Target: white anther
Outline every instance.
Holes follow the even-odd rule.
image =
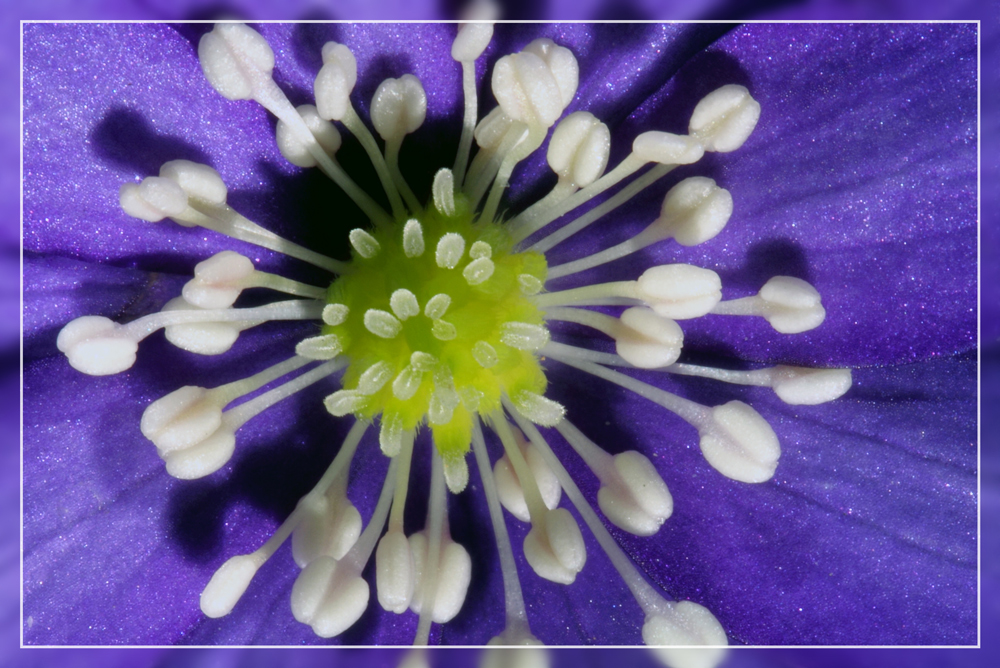
[[[442,168],[435,175],[432,185],[432,196],[435,207],[440,214],[447,216],[454,216],[456,212],[456,208],[454,196],[454,177],[452,171],[446,168]]]
[[[758,412],[745,403],[735,400],[711,409],[712,420],[700,429],[700,448],[710,465],[725,476],[741,482],[756,483],[767,481],[773,476],[781,452],[777,437],[771,427]]]
[[[140,424],[140,430],[146,438],[153,442],[162,454],[191,447],[212,435],[222,424],[222,408],[215,396],[204,388],[193,386],[184,386],[151,403],[143,413]]]
[[[223,425],[207,438],[191,447],[166,453],[159,453],[165,462],[167,473],[176,478],[185,480],[201,478],[215,472],[229,461],[235,449],[235,435],[232,430]]]
[[[683,246],[693,246],[712,239],[724,228],[733,211],[733,202],[731,194],[726,190],[717,186],[714,180],[704,177],[691,177],[681,181],[668,192],[662,204],[660,217],[645,230],[643,235],[656,234],[659,240],[671,237]]]
[[[562,420],[565,414],[565,408],[561,404],[529,390],[521,390],[510,397],[515,406],[524,417],[539,425],[550,427]]]
[[[426,304],[424,310],[425,315],[433,320],[440,319],[447,311],[451,303],[451,299],[449,295],[443,293],[439,293],[430,298]]]
[[[487,643],[489,647],[483,650],[478,668],[550,668],[552,664],[551,658],[553,653],[547,650],[540,641],[529,633],[514,635],[507,628],[502,634],[494,637]],[[527,646],[512,650],[506,646]]]
[[[179,185],[189,197],[217,206],[225,204],[227,197],[227,188],[218,172],[210,166],[185,160],[173,160],[163,164],[159,171],[159,176],[173,181]]]
[[[538,39],[529,44],[522,52],[505,56],[498,61],[494,67],[492,78],[492,88],[496,99],[506,115],[512,119],[533,126],[550,127],[560,116],[575,94],[578,83],[579,69],[575,58],[570,50],[557,45],[549,39]]]
[[[487,369],[491,368],[497,364],[499,360],[496,350],[487,341],[479,340],[472,347],[471,351],[473,357],[480,366]]]
[[[780,365],[773,370],[772,387],[777,395],[786,403],[797,405],[815,405],[825,403],[836,399],[843,395],[852,386],[852,374],[850,369],[820,369],[796,367]]]
[[[368,585],[352,567],[341,564],[332,558],[324,556],[313,561],[302,571],[293,586],[291,597],[291,608],[296,619],[311,626],[315,633],[322,637],[332,637],[338,635],[354,624],[361,616],[367,607],[370,593]]]
[[[683,332],[675,321],[660,316],[651,309],[642,307],[632,307],[623,312],[620,318],[620,326],[615,334],[617,354],[634,366],[641,368],[657,368],[673,364],[679,357],[683,343]]]
[[[464,491],[468,483],[468,466],[464,456],[458,456],[442,459],[443,471],[446,484],[449,490],[453,494],[458,494]]]
[[[349,239],[351,244],[361,257],[368,259],[375,257],[381,249],[380,245],[376,239],[366,231],[359,228],[355,228],[349,232]]]
[[[441,237],[437,245],[435,258],[437,266],[446,269],[452,269],[456,267],[464,252],[465,248],[465,240],[460,234],[451,232],[446,234]]]
[[[157,222],[166,217],[179,216],[188,209],[188,196],[177,183],[169,179],[161,177],[146,177],[140,184],[128,183],[121,185],[119,192],[119,198],[120,206],[126,214],[150,222]]]
[[[709,94],[696,105],[689,123],[689,132],[703,144],[706,151],[729,152],[740,148],[755,128],[760,115],[760,105],[750,94],[747,88],[739,85],[731,84],[722,87]]]
[[[397,413],[387,414],[383,412],[381,419],[381,423],[379,437],[380,447],[383,453],[389,457],[393,457],[400,452],[404,430],[402,416]]]
[[[241,330],[257,323],[230,321],[226,322],[204,322],[168,325],[163,330],[168,341],[179,348],[198,354],[207,355],[217,355],[228,351],[237,339]],[[180,296],[167,302],[162,309],[163,312],[201,310]]]
[[[647,617],[642,630],[643,643],[650,646],[673,645],[699,645],[724,646],[728,644],[725,632],[713,614],[706,608],[690,601],[680,601],[667,610]]]
[[[410,364],[417,370],[421,372],[427,372],[433,370],[439,361],[434,355],[421,351],[414,351],[410,357]]]
[[[496,150],[509,130],[513,122],[511,118],[504,113],[502,108],[498,106],[485,116],[474,129],[474,137],[481,148],[488,150]]]
[[[434,607],[431,619],[436,623],[443,624],[454,618],[460,610],[465,600],[471,579],[471,559],[464,547],[444,536],[436,566],[435,588],[433,592]],[[425,533],[421,531],[413,534],[408,538],[414,566],[414,590],[410,605],[412,611],[418,614],[422,611],[424,588],[423,580],[425,573],[431,571],[427,567],[428,542]]]
[[[572,515],[565,508],[557,508],[546,512],[541,525],[533,524],[523,543],[525,557],[536,574],[551,581],[563,584],[571,584],[575,579],[576,575],[585,565],[587,554],[580,529]]]
[[[353,504],[343,495],[331,499],[328,495],[310,495],[302,498],[299,503],[303,517],[292,533],[292,554],[297,565],[302,568],[321,556],[328,556],[339,560],[352,548],[360,535],[362,527],[362,520],[360,514]]]
[[[397,336],[402,330],[402,325],[396,317],[386,311],[377,309],[368,309],[364,316],[364,324],[367,330],[378,337],[386,339],[391,339]]]
[[[413,397],[418,390],[422,381],[423,371],[419,370],[411,364],[405,367],[396,377],[393,381],[392,386],[392,393],[399,401],[405,401]]]
[[[427,97],[420,80],[412,74],[405,74],[398,79],[392,78],[387,79],[380,84],[373,98],[370,113],[371,121],[379,135],[386,141],[412,133],[422,125],[426,117]]]
[[[518,275],[518,281],[521,292],[527,296],[535,295],[539,293],[543,286],[543,282],[532,274],[523,273]]]
[[[721,665],[728,655],[728,647],[650,647],[649,650],[665,668],[716,668]]]
[[[223,251],[195,265],[194,279],[184,285],[182,295],[187,302],[204,309],[223,309],[232,305],[239,296],[246,282],[254,272],[254,265],[250,259],[233,251]]]
[[[446,341],[454,340],[457,335],[457,328],[451,323],[441,319],[437,319],[432,322],[431,333],[437,340]]]
[[[469,256],[474,259],[491,258],[492,254],[492,247],[489,243],[482,241],[475,241],[469,249]]]
[[[329,360],[334,358],[342,352],[343,348],[340,338],[335,334],[328,334],[308,338],[301,341],[297,344],[295,349],[297,355],[311,359],[318,360]]]
[[[637,136],[633,143],[633,154],[638,158],[647,162],[654,162],[667,165],[691,164],[698,161],[704,154],[704,148],[699,140],[691,136],[679,135],[657,131],[648,131]]]
[[[762,314],[776,331],[785,334],[799,333],[813,329],[821,324],[825,318],[825,310],[822,305],[819,292],[807,282],[797,278],[786,276],[776,276],[767,281],[758,294],[759,298],[763,301]]]
[[[349,312],[349,307],[343,304],[327,304],[322,311],[322,319],[325,324],[332,326],[336,326],[345,322]]]
[[[635,451],[625,451],[614,456],[614,464],[617,480],[601,487],[598,493],[598,503],[605,516],[618,527],[639,536],[647,536],[655,534],[666,519],[672,514],[673,500],[668,488],[648,458]]]
[[[420,223],[415,219],[411,219],[406,222],[403,232],[403,247],[406,257],[411,258],[420,257],[423,253],[425,248],[422,227]]]
[[[369,397],[356,390],[340,390],[324,398],[324,404],[328,412],[337,417],[342,417],[356,412],[362,409],[368,404]]]
[[[554,172],[560,177],[581,188],[589,185],[603,174],[608,162],[610,147],[610,133],[606,125],[588,112],[579,111],[571,114],[559,122],[552,134],[547,151],[547,162]]]
[[[474,260],[467,265],[463,271],[463,276],[469,285],[478,285],[488,280],[493,274],[495,267],[491,259],[483,257]]]
[[[357,67],[356,60],[350,50],[345,45],[334,42],[328,42],[323,46],[322,53],[323,65],[314,81],[314,91],[317,109],[320,116],[328,120],[339,120],[343,119],[351,105],[349,97],[356,83],[357,77]]]
[[[357,391],[364,395],[373,395],[384,387],[393,377],[393,368],[387,361],[380,361],[367,368],[361,375],[358,381]]]
[[[452,45],[451,54],[453,59],[459,62],[474,62],[484,51],[491,41],[493,34],[493,23],[485,22],[459,24],[458,32]]]
[[[406,289],[399,289],[394,291],[390,297],[390,308],[399,320],[404,321],[409,318],[420,314],[420,308],[416,296],[410,291]]]
[[[316,141],[326,154],[333,156],[340,148],[342,141],[340,133],[330,121],[322,118],[314,105],[305,104],[297,107],[297,111]],[[308,168],[316,166],[317,162],[315,158],[309,150],[309,144],[290,126],[284,121],[279,119],[276,129],[276,142],[281,153],[289,162],[299,167]]]
[[[550,341],[550,333],[544,325],[512,321],[502,323],[500,327],[500,338],[501,342],[515,349],[530,351],[537,351]]]
[[[530,522],[530,513],[524,495],[523,488],[506,453],[494,466],[494,474],[499,498],[503,506],[513,515],[524,522]],[[558,480],[533,444],[525,443],[522,437],[517,439],[522,453],[531,471],[546,507],[552,509],[557,507],[561,498],[561,487]],[[521,435],[515,431],[516,437]]]
[[[660,316],[673,319],[683,319],[699,317],[708,313],[721,300],[721,280],[714,271],[686,264],[674,264],[653,267],[645,271],[637,281],[637,287],[641,298]]]
[[[274,53],[263,37],[253,29],[243,24],[231,23],[218,23],[212,31],[204,35],[199,42],[198,55],[204,74],[213,88],[227,99],[233,100],[250,99],[254,97],[261,80],[270,78],[274,65]]]
[[[227,560],[213,575],[200,596],[200,608],[205,615],[211,618],[219,618],[229,614],[235,605],[242,596],[259,567],[259,562],[250,555],[237,555]]]
[[[379,603],[386,610],[400,614],[409,607],[414,588],[414,565],[409,543],[401,531],[390,531],[383,536],[376,551],[376,587]]]
[[[57,348],[65,354],[72,367],[89,375],[106,375],[115,374],[130,368],[135,362],[138,343],[117,333],[121,327],[109,319],[101,316],[83,316],[72,321],[63,327],[57,338]]]

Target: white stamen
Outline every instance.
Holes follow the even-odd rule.
[[[197,354],[208,355],[217,355],[227,352],[236,341],[241,331],[259,324],[259,321],[236,322],[232,321],[209,321],[166,325],[164,334],[168,341],[180,348]],[[202,310],[188,302],[181,296],[167,302],[162,309],[161,313],[176,312],[188,312]]]
[[[499,498],[503,506],[513,515],[523,522],[530,522],[530,515],[523,489],[509,458],[506,454],[494,465],[494,474]],[[561,488],[558,481],[534,446],[526,441],[520,433],[515,431],[515,437],[540,493],[546,507],[552,510],[558,506],[561,495]]]
[[[406,222],[403,232],[403,242],[404,254],[409,258],[414,258],[422,255],[425,248],[422,227],[420,223],[415,219],[411,219]]]
[[[411,74],[405,74],[398,79],[390,78],[382,82],[375,93],[370,110],[371,121],[379,135],[386,141],[401,139],[403,135],[412,133],[422,125],[425,119],[427,103],[426,93],[419,79]]]
[[[492,39],[494,26],[491,22],[460,23],[456,37],[452,44],[451,55],[454,60],[462,63],[473,62],[481,56]]]
[[[538,294],[543,287],[543,282],[536,277],[530,274],[523,273],[518,275],[519,286],[522,293],[527,296],[532,296]]]
[[[200,598],[200,608],[205,615],[212,618],[218,618],[229,614],[247,588],[251,580],[261,565],[253,555],[237,555],[229,559],[216,571],[203,591]]]
[[[664,610],[660,614],[648,616],[642,630],[643,641],[650,646],[663,645],[708,645],[723,646],[728,644],[724,630],[712,613],[704,607],[691,601],[679,601],[668,610]]]
[[[340,390],[324,398],[324,405],[329,413],[337,417],[342,417],[362,410],[368,403],[369,397],[356,390]]]
[[[643,161],[669,165],[691,164],[700,160],[704,153],[704,149],[700,141],[696,137],[680,135],[657,131],[648,131],[639,135],[633,142],[633,154]]]
[[[376,393],[392,379],[393,375],[393,368],[387,361],[379,361],[371,366],[362,373],[358,381],[358,391],[364,395],[372,395]]]
[[[383,453],[389,457],[394,457],[401,449],[404,432],[402,416],[397,413],[389,413],[383,412],[381,419],[381,424],[379,437],[380,447]]]
[[[121,327],[109,319],[101,316],[83,316],[72,321],[62,328],[57,338],[57,348],[66,355],[71,366],[79,371],[89,375],[108,375],[115,374],[130,368],[135,363],[138,341],[120,335]]]
[[[232,251],[223,251],[195,265],[195,277],[184,286],[182,295],[187,302],[200,308],[225,308],[233,304],[255,271],[253,263],[244,256]]]
[[[676,361],[679,356],[683,342],[683,332],[674,320],[661,317],[649,308],[633,307],[624,311],[620,318],[620,326],[616,335],[616,351],[624,359],[638,368],[654,368],[669,365]]]
[[[354,228],[349,234],[349,239],[351,244],[361,257],[368,259],[375,257],[381,249],[380,245],[376,239],[367,232],[359,228]]]
[[[483,257],[474,260],[467,265],[463,271],[463,276],[469,285],[479,285],[488,280],[492,275],[495,269],[494,264],[489,258]]]
[[[432,186],[432,196],[435,207],[438,212],[446,216],[454,216],[456,212],[454,196],[454,176],[450,169],[442,168],[435,175]],[[464,251],[464,239],[462,247]]]
[[[394,396],[401,401],[405,401],[413,397],[419,388],[423,377],[423,371],[419,370],[411,363],[405,367],[396,377],[393,381],[392,386],[392,391]]]
[[[185,160],[173,160],[165,163],[160,167],[159,176],[173,181],[179,185],[189,197],[218,206],[225,204],[227,197],[227,188],[218,172],[210,166]]]
[[[431,331],[433,336],[437,339],[443,341],[449,341],[455,339],[457,335],[457,329],[453,324],[444,320],[438,319],[433,321]]]
[[[326,360],[333,359],[342,352],[343,348],[340,338],[335,334],[330,334],[307,338],[301,341],[296,346],[296,354],[303,357],[315,360]]]
[[[444,316],[451,304],[451,297],[443,293],[439,293],[430,298],[426,304],[424,310],[424,315],[433,320],[437,320]]]
[[[433,593],[433,622],[441,624],[448,622],[457,615],[465,601],[471,579],[472,564],[468,551],[461,545],[451,540],[449,536],[445,536],[441,548],[436,571],[435,587]],[[423,579],[427,565],[428,540],[425,531],[412,534],[409,538],[410,548],[414,562],[414,574],[415,586],[410,608],[415,613],[421,613],[423,606]]]
[[[394,291],[390,297],[390,307],[397,318],[401,321],[420,314],[420,308],[416,296],[410,291],[406,289],[399,289]]]
[[[797,278],[786,276],[777,276],[772,278],[763,286],[758,295],[720,303],[712,309],[712,313],[727,315],[755,315],[764,317],[776,331],[785,334],[799,333],[813,329],[821,324],[825,318],[825,310],[822,305],[819,293],[809,283]]]
[[[449,490],[454,494],[458,494],[464,491],[468,483],[468,467],[464,456],[451,458],[443,462],[443,474]]]
[[[828,402],[839,398],[851,387],[852,379],[851,369],[824,369],[797,367],[780,365],[776,367],[745,371],[721,369],[684,364],[675,364],[663,370],[673,373],[703,377],[730,383],[772,387],[777,395],[787,403],[795,405],[814,405]]]
[[[126,214],[150,222],[157,222],[166,217],[180,216],[188,209],[188,197],[181,187],[169,179],[161,177],[146,177],[140,184],[130,183],[123,184],[119,191],[119,202],[121,207]]]
[[[471,351],[474,358],[479,365],[487,369],[491,368],[497,364],[499,359],[495,349],[486,341],[480,340],[474,344]]]
[[[606,125],[602,123],[590,113],[580,111],[569,115],[560,122],[555,129],[550,140],[546,155],[548,164],[560,178],[578,187],[583,187],[589,185],[602,175],[607,165],[610,148],[610,133]]]
[[[760,116],[760,105],[750,95],[749,91],[743,86],[731,84],[717,89],[704,98],[696,105],[689,124],[689,132],[703,144],[706,151],[729,152],[740,148],[752,132]]]
[[[395,316],[383,310],[377,309],[368,309],[364,316],[364,324],[367,330],[373,334],[385,339],[391,339],[397,337],[402,329],[402,324]]]
[[[288,161],[294,165],[305,168],[315,167],[318,163],[312,152],[311,142],[304,142],[297,129],[279,118],[276,129],[276,142],[281,153]],[[305,104],[295,108],[301,119],[323,151],[332,158],[340,148],[342,141],[340,133],[330,121],[321,117],[317,109],[314,105]]]
[[[210,32],[203,35],[199,43],[198,56],[205,75],[212,87],[229,100],[253,99],[258,94],[262,80],[269,80],[274,66],[274,53],[263,37],[248,26],[236,23],[220,23]]]
[[[469,256],[474,259],[491,258],[492,254],[492,248],[489,243],[482,241],[475,241],[469,249]]]
[[[549,330],[543,325],[521,322],[503,322],[500,327],[500,340],[505,344],[519,350],[536,351],[550,341]]]
[[[409,606],[414,586],[414,565],[409,543],[401,531],[391,531],[382,538],[376,551],[376,589],[380,605],[386,610],[400,614],[406,611]]]
[[[334,490],[327,494],[308,494],[300,500],[297,510],[301,509],[302,517],[292,534],[292,551],[295,562],[301,568],[305,568],[309,563],[324,555],[340,560],[353,546],[359,537],[363,523],[357,508],[347,499],[342,490]],[[346,468],[344,474],[335,482],[334,487],[346,486]]]
[[[454,233],[447,233],[441,237],[437,245],[435,258],[437,266],[442,268],[449,269],[455,268],[461,259],[465,249],[465,240],[460,234]]]
[[[536,393],[526,390],[521,390],[510,397],[514,405],[521,414],[533,422],[542,426],[555,426],[565,416],[565,408],[561,404]]]
[[[578,83],[578,66],[573,53],[548,39],[538,39],[529,44],[522,52],[505,56],[495,64],[492,77],[492,88],[497,101],[507,116],[530,126],[537,125],[548,128],[556,121],[575,94]]]
[[[717,186],[714,180],[704,177],[691,177],[681,181],[668,192],[662,204],[660,217],[642,234],[662,238],[672,237],[680,244],[686,246],[697,245],[715,237],[725,226],[733,212],[733,202],[731,194],[726,190]]]
[[[637,296],[644,301],[660,316],[673,319],[688,319],[702,316],[711,311],[721,299],[721,280],[714,271],[686,264],[659,265],[646,270],[637,281]]]
[[[316,78],[314,85],[314,91],[317,109],[322,118],[330,120],[342,120],[346,114],[350,103],[349,96],[355,86],[357,78],[357,66],[355,58],[347,46],[333,42],[328,42],[323,46],[322,53],[323,65]]]
[[[711,420],[703,424],[699,429],[701,435],[700,446],[705,458],[714,468],[727,477],[743,482],[754,483],[765,482],[773,476],[781,451],[776,435],[768,423],[751,406],[739,401],[732,401],[711,409]]]
[[[349,307],[343,304],[328,304],[323,308],[322,315],[322,319],[325,324],[332,326],[336,326],[345,322],[349,312]]]

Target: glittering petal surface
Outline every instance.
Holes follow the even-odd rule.
[[[965,26],[747,26],[719,37],[719,28],[522,26],[503,33],[487,53],[489,62],[543,34],[572,47],[581,61],[582,84],[573,109],[590,109],[613,126],[618,155],[644,129],[682,131],[695,100],[719,83],[747,84],[765,108],[763,121],[743,150],[696,165],[735,193],[738,214],[715,242],[681,253],[669,246],[644,253],[639,266],[679,258],[719,268],[731,296],[749,294],[772,273],[791,273],[815,282],[831,315],[820,330],[781,341],[761,322],[736,323],[713,317],[689,330],[705,356],[862,366],[853,391],[840,402],[820,407],[786,407],[763,390],[722,389],[645,374],[642,378],[714,404],[737,397],[755,405],[773,424],[786,450],[774,482],[753,488],[721,479],[701,460],[693,430],[631,396],[552,365],[552,392],[594,439],[614,452],[636,446],[652,456],[677,498],[676,514],[653,541],[616,534],[644,572],[674,597],[698,599],[716,612],[734,642],[756,644],[970,644],[976,640],[975,373],[975,142],[975,35]],[[287,595],[297,571],[286,548],[267,564],[230,618],[208,621],[198,611],[196,596],[225,557],[257,547],[310,487],[346,430],[320,409],[321,387],[275,407],[241,430],[241,451],[224,472],[194,484],[170,479],[136,427],[144,405],[182,384],[215,385],[244,375],[284,356],[308,327],[267,326],[246,333],[226,358],[197,359],[155,337],[143,345],[136,367],[117,377],[94,379],[71,370],[52,345],[61,323],[85,313],[131,318],[165,301],[199,259],[235,244],[206,233],[129,220],[117,210],[117,187],[176,157],[205,160],[223,172],[235,207],[268,227],[319,250],[338,253],[337,235],[319,233],[321,182],[286,165],[274,149],[269,118],[253,103],[226,103],[207,86],[192,52],[200,27],[44,25],[25,30],[25,440],[24,637],[27,644],[299,644],[320,642],[288,613]],[[452,154],[460,99],[447,26],[265,26],[261,29],[278,53],[278,80],[296,103],[308,100],[320,44],[334,37],[355,49],[360,73],[356,102],[363,116],[378,80],[413,70],[428,88],[428,122],[404,151],[404,171],[419,168],[412,156]],[[550,643],[637,643],[640,614],[595,545],[583,579],[569,589],[524,576],[533,630]],[[455,537],[472,551],[476,570],[467,610],[438,634],[447,643],[481,643],[500,630],[502,602],[496,559],[475,472],[453,520]],[[572,245],[578,254],[640,229],[659,208],[656,194],[640,199]],[[344,643],[407,643],[416,621],[371,607]],[[386,463],[374,447],[362,448],[349,494],[367,517]],[[514,206],[544,192],[544,168],[537,157],[516,175],[511,187]],[[285,261],[265,251],[249,252],[264,267],[285,269]],[[595,271],[633,278],[636,265],[624,261]],[[587,473],[566,457],[585,494],[595,493]],[[416,172],[414,189],[426,193],[429,172]],[[345,145],[344,164],[359,164],[358,152]],[[525,527],[511,527],[516,546]]]

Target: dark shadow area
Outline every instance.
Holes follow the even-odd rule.
[[[791,276],[812,283],[812,278],[805,250],[800,244],[789,239],[774,238],[753,244],[748,250],[745,263],[736,270],[729,272],[720,272],[723,285],[729,288],[736,288],[755,294],[770,279],[775,276]]]
[[[211,165],[208,155],[194,145],[179,138],[161,134],[140,114],[134,110],[121,106],[111,108],[94,127],[89,136],[94,152],[101,160],[147,175],[157,175],[162,164],[170,160],[183,159]],[[141,151],[136,150],[137,145],[143,147]]]

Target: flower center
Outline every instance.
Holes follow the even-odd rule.
[[[544,256],[536,252],[516,252],[507,230],[493,221],[476,222],[465,197],[460,195],[436,204],[403,225],[377,228],[370,233],[357,228],[349,235],[355,254],[350,268],[329,287],[322,335],[300,344],[300,354],[314,348],[346,355],[350,361],[342,382],[345,388],[329,396],[325,405],[336,416],[352,413],[368,420],[381,415],[380,445],[390,457],[399,452],[404,432],[415,429],[426,419],[454,492],[464,488],[449,472],[459,476],[471,439],[473,414],[487,415],[500,409],[502,396],[542,395],[547,382],[534,352],[550,340],[541,311],[529,297],[539,291],[547,276]],[[441,170],[437,182],[450,178],[450,170]]]

